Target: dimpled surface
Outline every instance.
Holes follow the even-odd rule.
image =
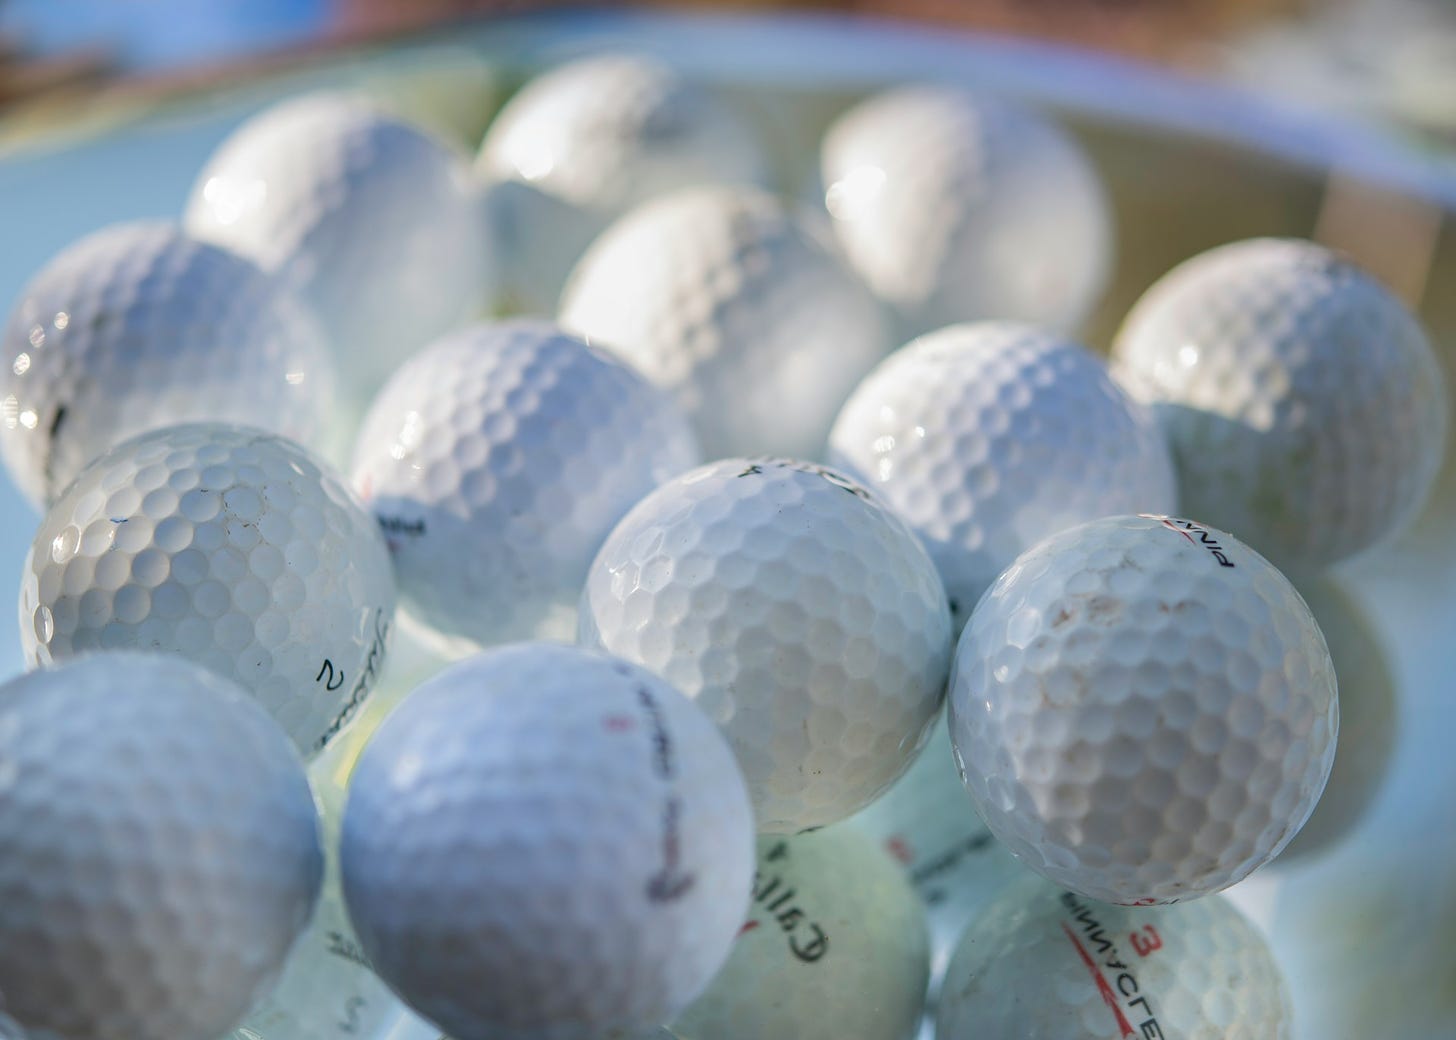
[[[872,297],[802,223],[768,195],[740,187],[690,188],[653,200],[625,215],[594,242],[571,275],[562,297],[561,323],[627,359],[655,383],[667,388],[690,418],[708,458],[765,452],[817,458],[835,413],[856,383],[890,347],[882,316]]]
[[[385,654],[396,599],[391,563],[378,527],[340,478],[304,448],[258,429],[201,422],[157,430],[121,444],[89,465],[44,517],[24,565],[20,594],[21,643],[30,665],[45,665],[89,650],[133,648],[179,654],[243,685],[277,719],[304,755],[315,752],[337,733],[369,695]]]
[[[1156,283],[1131,311],[1114,345],[1114,370],[1134,394],[1149,402],[1166,430],[1181,476],[1182,509],[1234,534],[1283,567],[1316,568],[1354,554],[1397,531],[1419,510],[1441,464],[1449,410],[1442,371],[1418,322],[1399,299],[1351,263],[1311,241],[1260,239],[1224,245],[1185,262]]]
[[[1059,530],[1102,516],[1143,512],[1167,513],[1176,509],[1176,479],[1165,440],[1149,414],[1115,385],[1100,360],[1073,342],[1015,323],[985,323],[949,327],[921,338],[887,358],[861,383],[839,414],[831,433],[829,460],[880,493],[917,532],[942,573],[957,631],[988,586],[1017,555]]]
[[[930,929],[930,1001],[935,1001],[948,959],[966,926],[1009,884],[1029,873],[991,833],[975,810],[963,784],[952,753],[945,716],[941,713],[926,745],[909,770],[881,796],[845,823],[873,837],[902,865],[924,905]]]
[[[1261,934],[1226,900],[1219,896],[1173,907],[1129,908],[1091,902],[1034,878],[1008,889],[966,933],[951,962],[939,1004],[937,1040],[1073,1040],[1140,1036],[1203,1040],[1289,1040],[1293,1013],[1282,974]]]
[[[753,904],[728,961],[706,992],[669,1026],[681,1040],[738,1040],[743,1037],[807,1040],[906,1040],[915,1034],[924,1005],[929,958],[924,910],[901,870],[872,838],[854,829],[839,826],[791,837],[767,836],[759,838]]]
[[[908,767],[940,705],[949,659],[949,614],[936,568],[907,527],[867,492],[835,471],[784,459],[727,459],[704,466],[667,483],[637,505],[612,532],[589,570],[580,611],[580,640],[640,662],[693,698],[724,730],[747,776],[760,832],[789,833],[839,820],[866,804]]]
[[[543,321],[482,326],[452,335],[412,360],[393,376],[367,414],[355,451],[354,487],[379,519],[391,548],[407,609],[456,649],[532,637],[568,642],[575,640],[577,600],[590,562],[614,524],[650,490],[700,461],[695,437],[670,398],[624,365]]]
[[[188,662],[158,655],[100,654],[15,679],[0,690],[0,907],[0,1007],[26,1029],[26,1040],[209,1040],[232,1026],[277,977],[290,948],[312,914],[323,866],[317,817],[302,766],[284,734],[238,687]]]
[[[471,314],[477,308],[489,274],[482,226],[466,162],[435,139],[355,97],[322,93],[286,101],[248,120],[220,145],[197,179],[184,217],[187,231],[250,256],[291,283],[316,314],[331,342],[350,402],[357,408],[402,360]]]
[[[16,484],[35,506],[48,506],[87,462],[118,442],[160,425],[207,418],[247,422],[306,443],[319,431],[332,399],[333,365],[315,322],[288,290],[243,258],[193,239],[166,223],[133,223],[113,226],[83,238],[52,259],[25,287],[5,329],[0,384],[0,450]]]
[[[1121,904],[1174,902],[1227,888],[1278,853],[1309,816],[1329,776],[1338,721],[1335,676],[1323,636],[1298,593],[1273,566],[1226,534],[1188,521],[1147,517],[1119,517],[1093,521],[1047,540],[1017,559],[977,606],[959,642],[949,693],[951,735],[964,780],[987,825],[1030,867],[1088,897]]]
[[[1096,304],[1111,273],[1114,234],[1108,200],[1096,171],[1076,143],[1052,122],[1003,101],[936,87],[906,87],[876,95],[842,115],[826,134],[820,163],[827,201],[841,245],[868,284],[919,332],[962,321],[990,318],[1017,319],[1056,329],[1074,329]]]
[[[766,185],[766,162],[756,141],[736,114],[706,90],[653,59],[631,55],[605,55],[574,61],[534,78],[504,106],[485,136],[476,167],[489,184],[505,187],[494,191],[504,278],[510,283],[513,307],[550,314],[570,267],[607,224],[636,204],[664,192],[710,182]]]
[[[344,816],[341,859],[345,900],[365,951],[378,972],[405,1001],[457,1040],[598,1040],[666,1021],[700,993],[726,958],[746,910],[752,875],[753,831],[747,794],[731,752],[712,723],[688,700],[645,670],[589,650],[550,644],[519,644],[478,654],[426,682],[386,720],[358,760]]]

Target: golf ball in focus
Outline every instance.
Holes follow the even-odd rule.
[[[949,691],[949,727],[963,779],[988,827],[1031,868],[1089,898],[1122,904],[1168,903],[1202,896],[1233,884],[1279,853],[1310,815],[1330,773],[1338,721],[1335,674],[1323,636],[1298,592],[1267,561],[1225,533],[1182,518],[1126,516],[1096,520],[1052,537],[1020,556],[982,598],[960,638]]]
[[[123,443],[91,463],[45,515],[25,561],[20,592],[21,642],[29,665],[45,665],[96,649],[135,649],[176,654],[208,667],[249,690],[307,756],[317,752],[342,729],[368,697],[382,667],[394,615],[395,587],[390,557],[376,523],[337,475],[306,449],[264,431],[226,424],[201,423],[159,429]]]
[[[950,620],[939,575],[912,531],[875,497],[838,472],[791,459],[722,459],[676,478],[647,496],[613,529],[589,571],[580,609],[580,641],[639,662],[689,695],[722,727],[747,776],[760,832],[790,833],[843,819],[873,799],[910,765],[940,707],[949,660]]]

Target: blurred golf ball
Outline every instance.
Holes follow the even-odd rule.
[[[790,837],[760,836],[752,903],[729,959],[709,988],[669,1025],[679,1040],[737,1040],[742,1036],[794,1038],[798,1040],[907,1040],[915,1034],[924,1007],[929,958],[924,911],[914,891],[893,859],[868,835],[843,825]]]
[[[324,865],[317,815],[300,760],[284,733],[238,685],[181,659],[160,655],[99,653],[14,679],[0,689],[0,846],[0,988],[6,1014],[36,1040],[210,1040],[234,1026],[277,979],[290,949],[313,913]]]
[[[402,366],[377,397],[363,423],[354,453],[353,486],[378,519],[390,545],[406,609],[430,633],[432,643],[457,655],[482,645],[527,638],[574,640],[580,591],[590,562],[614,525],[634,504],[660,484],[700,462],[696,439],[671,399],[622,363],[544,321],[515,321],[456,332]]]
[[[1183,905],[1154,908],[1124,908],[1092,901],[1035,878],[1012,886],[967,930],[948,968],[938,1012],[936,1040],[1062,1040],[1073,1037],[1178,1037],[1187,1040],[1289,1040],[1293,1016],[1284,979],[1263,937],[1230,903],[1218,896]]]
[[[363,949],[380,976],[413,1008],[457,1040],[590,1040],[667,1021],[701,992],[727,957],[747,906],[752,870],[752,818],[742,778],[722,735],[696,706],[644,669],[583,648],[537,643],[492,649],[453,666],[422,685],[379,727],[355,766],[343,822],[341,857],[344,894]]]
[[[1115,385],[1100,359],[1071,341],[1017,323],[998,322],[953,326],[924,336],[888,357],[863,380],[840,412],[830,436],[829,460],[876,491],[914,528],[937,565],[946,587],[957,632],[986,589],[1016,556],[1048,536],[1085,521],[1116,514],[1172,511],[1176,505],[1176,480],[1167,446],[1150,414]]]
[[[878,93],[840,116],[825,134],[820,164],[826,204],[845,253],[872,289],[897,310],[907,336],[958,322],[988,319],[1017,319],[1060,331],[1074,330],[1095,306],[1113,270],[1114,230],[1108,199],[1097,172],[1076,142],[1050,120],[1007,101],[945,87],[909,86]]]
[[[142,222],[110,226],[78,240],[47,263],[25,286],[4,330],[0,374],[0,451],[17,486],[34,506],[47,508],[87,463],[118,442],[160,426],[203,419],[249,423],[310,444],[323,432],[333,399],[334,363],[314,319],[287,288],[242,257],[190,237],[165,222]]]
[[[294,287],[318,318],[338,361],[345,412],[360,409],[391,371],[418,349],[475,314],[485,295],[489,273],[488,250],[466,161],[446,145],[358,96],[324,93],[286,100],[245,121],[218,148],[197,177],[184,219],[187,232],[247,255]]]
[[[878,304],[805,224],[769,195],[747,188],[709,187],[684,190],[658,198],[628,213],[596,240],[575,268],[564,291],[559,314],[563,325],[622,357],[671,394],[691,420],[707,458],[768,453],[818,458],[835,414],[856,383],[886,353],[890,345]]]

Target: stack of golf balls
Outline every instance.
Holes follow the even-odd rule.
[[[743,112],[662,62],[606,54],[549,71],[506,104],[472,163],[429,132],[346,94],[296,97],[246,120],[201,169],[182,221],[104,228],[60,253],[26,286],[4,330],[0,457],[41,516],[21,578],[20,627],[31,673],[0,687],[0,1032],[55,1040],[315,1040],[351,1036],[516,1040],[1077,1037],[1287,1037],[1293,1012],[1260,934],[1218,895],[1278,855],[1310,816],[1330,774],[1340,720],[1334,665],[1319,626],[1281,566],[1299,579],[1395,536],[1418,512],[1440,466],[1448,418],[1442,373],[1416,319],[1355,264],[1311,242],[1255,239],[1192,258],[1146,292],[1117,337],[1110,366],[1076,338],[1112,273],[1115,221],[1094,164],[1055,122],[1003,99],[913,84],[862,101],[821,135],[821,213],[805,212]],[[417,659],[395,672],[389,648],[403,636]]]

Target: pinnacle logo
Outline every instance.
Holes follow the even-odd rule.
[[[1229,559],[1224,548],[1210,529],[1193,521],[1154,514],[1138,514],[1140,518],[1158,521],[1163,527],[1180,535],[1192,544],[1204,547],[1222,567],[1235,568],[1235,564]]]
[[[1093,905],[1082,901],[1074,893],[1064,892],[1059,900],[1071,921],[1062,921],[1061,928],[1081,964],[1086,968],[1100,996],[1110,1012],[1119,1038],[1139,1038],[1143,1040],[1161,1040],[1165,1037],[1148,993],[1144,991],[1136,973],[1136,961],[1121,952],[1117,936],[1110,933],[1101,922]],[[1154,955],[1162,948],[1162,939],[1153,925],[1149,924],[1127,935],[1127,942],[1139,960]]]

